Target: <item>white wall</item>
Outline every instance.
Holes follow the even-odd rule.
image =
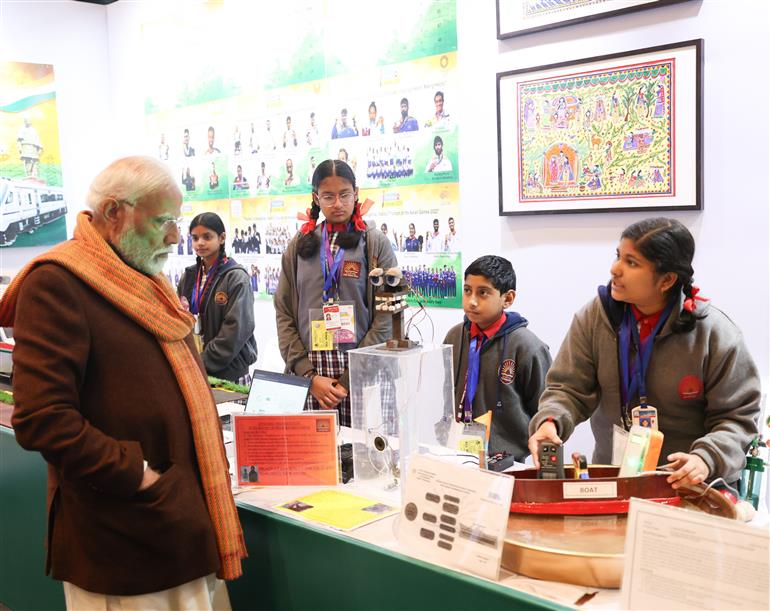
[[[699,0],[498,42],[495,36],[495,0],[459,0],[458,7],[459,67],[464,98],[447,101],[447,108],[460,121],[461,163],[461,218],[457,225],[462,234],[465,265],[481,254],[498,253],[511,259],[517,272],[519,288],[515,307],[531,320],[531,327],[556,353],[574,312],[595,294],[596,287],[606,281],[618,236],[625,226],[647,215],[643,213],[607,213],[498,217],[495,73],[698,38],[704,38],[704,209],[699,212],[669,213],[683,221],[697,238],[696,284],[742,328],[767,388],[770,377],[769,337],[770,217],[768,202],[768,74],[770,70],[770,5],[763,0]],[[81,201],[92,176],[115,156],[143,150],[143,86],[140,24],[162,3],[136,3],[123,0],[106,8],[76,3],[0,3],[0,56],[10,59],[54,63],[56,71],[65,188],[71,202]],[[261,367],[276,368],[275,333],[272,304],[261,302],[256,305]],[[434,338],[440,342],[449,327],[461,319],[461,311],[433,309]],[[11,268],[27,253],[5,249],[0,254]],[[590,440],[583,431],[578,438],[581,450],[588,452]],[[421,324],[424,337],[430,338],[430,324]]]
[[[77,2],[12,2],[0,0],[0,56],[1,60],[52,64],[54,68],[64,190],[68,206],[67,225],[70,236],[77,211],[83,208],[84,196],[94,175],[114,158],[114,138],[110,73],[107,55],[107,26],[105,9],[100,6]],[[12,275],[29,260],[48,248],[5,248],[0,250],[0,269],[3,275]]]
[[[459,63],[463,90],[469,93],[455,110],[460,113],[462,227],[465,265],[477,256],[493,252],[510,258],[519,276],[516,308],[532,321],[530,328],[548,343],[555,356],[575,311],[595,294],[596,287],[609,279],[609,268],[620,232],[627,225],[652,214],[638,213],[605,213],[496,217],[498,206],[495,73],[700,38],[704,38],[704,210],[697,212],[653,213],[674,216],[686,224],[696,238],[695,282],[716,306],[728,313],[741,329],[761,372],[765,392],[770,380],[769,341],[770,295],[767,288],[770,275],[768,180],[768,75],[770,71],[770,5],[763,0],[713,0],[695,1],[501,41],[495,39],[495,2],[458,3]],[[593,442],[584,426],[569,445],[586,452]]]

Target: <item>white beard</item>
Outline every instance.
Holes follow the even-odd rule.
[[[128,265],[149,276],[153,276],[161,272],[167,260],[170,249],[164,245],[163,250],[150,250],[146,242],[146,238],[137,234],[134,228],[130,228],[120,238],[115,248],[122,258]]]

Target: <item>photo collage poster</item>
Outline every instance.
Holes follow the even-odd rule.
[[[0,217],[0,247],[24,247],[53,245],[66,239],[66,202],[62,185],[61,161],[54,70],[53,65],[5,61],[0,63],[0,205],[3,213]]]
[[[364,218],[387,235],[401,267],[426,306],[461,307],[461,281],[458,131],[452,105],[458,95],[456,13],[455,0],[395,1],[384,14],[371,15],[371,7],[349,0],[322,2],[301,1],[275,7],[264,3],[205,3],[143,25],[143,50],[147,57],[145,109],[148,153],[170,163],[184,195],[183,213],[186,223],[202,211],[217,212],[227,227],[226,251],[249,270],[256,299],[271,299],[277,287],[282,253],[303,222],[297,216],[311,207],[311,177],[317,164],[328,158],[345,159],[356,173],[360,201],[374,201]],[[187,224],[183,223],[176,255],[170,258],[165,271],[173,284],[195,260]]]

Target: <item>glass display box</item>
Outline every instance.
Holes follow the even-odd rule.
[[[349,359],[354,478],[358,483],[390,491],[400,488],[401,474],[405,474],[409,456],[413,453],[435,453],[446,447],[453,415],[454,387],[452,364],[452,347],[448,345],[421,345],[407,349],[389,349],[384,344],[349,351]]]

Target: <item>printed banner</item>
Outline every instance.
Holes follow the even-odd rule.
[[[66,239],[66,219],[67,206],[62,187],[61,166],[54,72],[52,65],[15,62],[0,62],[0,211],[0,247],[42,246],[55,244]]]
[[[172,165],[185,200],[185,221],[204,211],[218,211],[227,229],[226,251],[250,271],[255,298],[270,299],[278,283],[282,254],[301,224],[296,215],[311,207],[312,175],[318,163],[330,157],[345,160],[355,171],[361,201],[368,198],[376,202],[365,218],[385,231],[405,270],[421,283],[412,302],[444,307],[461,307],[455,280],[463,271],[459,246],[458,131],[451,107],[458,94],[456,16],[455,0],[398,1],[377,17],[377,28],[359,27],[371,19],[369,8],[351,0],[312,2],[301,0],[275,7],[261,3],[206,3],[143,25],[148,83],[145,105],[149,152]],[[183,238],[177,257],[170,257],[166,271],[172,281],[195,261],[185,224],[180,227]],[[259,24],[259,36],[240,36],[232,28],[236,22],[244,32],[248,23]]]

